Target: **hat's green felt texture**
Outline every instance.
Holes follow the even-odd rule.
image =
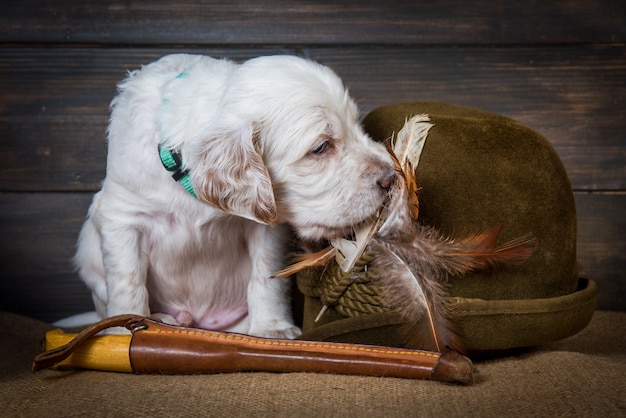
[[[430,129],[417,169],[420,208],[419,222],[432,225],[451,237],[459,237],[499,225],[505,224],[499,243],[531,232],[539,243],[532,256],[523,265],[508,265],[488,274],[478,272],[450,279],[448,291],[456,307],[456,315],[469,350],[495,350],[536,345],[573,335],[589,323],[595,307],[595,282],[578,278],[576,254],[576,218],[574,198],[565,169],[551,144],[540,134],[514,120],[485,111],[443,103],[414,102],[384,106],[374,110],[362,121],[366,132],[376,140],[383,142],[399,131],[409,117],[422,113],[428,114],[434,126]],[[318,323],[313,321],[321,306],[320,299],[309,295],[305,300],[303,338],[376,344],[403,345],[397,334],[398,317],[390,312],[346,318],[331,307]]]

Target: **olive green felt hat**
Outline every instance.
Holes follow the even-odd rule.
[[[480,110],[448,104],[415,102],[385,106],[374,110],[362,121],[366,132],[378,141],[385,141],[400,130],[409,117],[422,113],[429,115],[433,125],[424,146],[417,169],[420,209],[418,221],[435,227],[448,236],[459,237],[504,224],[500,243],[532,232],[538,243],[535,253],[523,264],[502,266],[498,271],[488,273],[478,272],[450,279],[448,290],[455,318],[467,349],[471,352],[501,350],[539,345],[574,335],[588,324],[595,308],[596,288],[594,281],[578,277],[576,253],[576,218],[574,198],[566,172],[558,156],[548,141],[535,131],[511,119]],[[305,295],[302,339],[352,342],[396,346],[406,345],[399,330],[402,319],[382,304],[375,288],[370,285],[368,275],[385,273],[367,271],[368,259],[376,255],[366,252],[355,267],[360,273],[355,281],[352,273],[344,274],[332,260],[329,265],[300,272],[297,277],[298,288]]]

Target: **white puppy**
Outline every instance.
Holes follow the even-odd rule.
[[[290,228],[303,240],[315,241],[349,234],[353,225],[377,213],[394,176],[393,165],[383,146],[372,141],[358,124],[356,107],[338,77],[330,69],[305,59],[289,56],[260,57],[241,64],[197,55],[169,55],[132,73],[119,87],[119,95],[113,100],[108,136],[107,173],[100,192],[96,194],[82,230],[75,260],[81,277],[91,290],[99,317],[128,313],[160,315],[167,322],[210,329],[220,329],[266,337],[295,338],[300,332],[291,319],[288,281],[269,278],[284,265]]]

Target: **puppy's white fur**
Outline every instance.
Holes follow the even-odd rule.
[[[212,329],[224,329],[258,336],[295,338],[300,332],[291,319],[288,281],[271,279],[269,275],[283,267],[290,227],[304,240],[312,241],[346,235],[353,225],[373,215],[379,209],[393,176],[393,166],[384,148],[366,136],[358,124],[356,107],[338,77],[328,68],[300,58],[288,56],[260,57],[241,64],[201,56],[177,54],[165,57],[130,74],[119,86],[119,94],[113,101],[108,136],[107,173],[100,192],[96,194],[81,232],[75,260],[81,277],[91,290],[98,314],[102,317],[125,313],[158,314],[169,322]],[[157,151],[158,144],[179,152],[191,178],[198,199],[185,191],[163,167]]]

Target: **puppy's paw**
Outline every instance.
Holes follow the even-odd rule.
[[[287,339],[294,339],[300,336],[302,332],[300,328],[295,326],[292,326],[285,329],[277,330],[270,331],[268,338]]]
[[[126,328],[122,327],[112,327],[101,331],[96,335],[126,335],[131,334],[131,331]]]
[[[170,325],[179,326],[189,326],[193,325],[193,316],[189,312],[185,311],[178,311],[175,317],[169,314],[163,313],[155,313],[151,314],[151,317],[159,320],[166,324]]]
[[[271,320],[261,326],[251,326],[250,335],[267,338],[286,339],[294,339],[302,334],[300,328],[295,326],[290,322],[279,320]]]

